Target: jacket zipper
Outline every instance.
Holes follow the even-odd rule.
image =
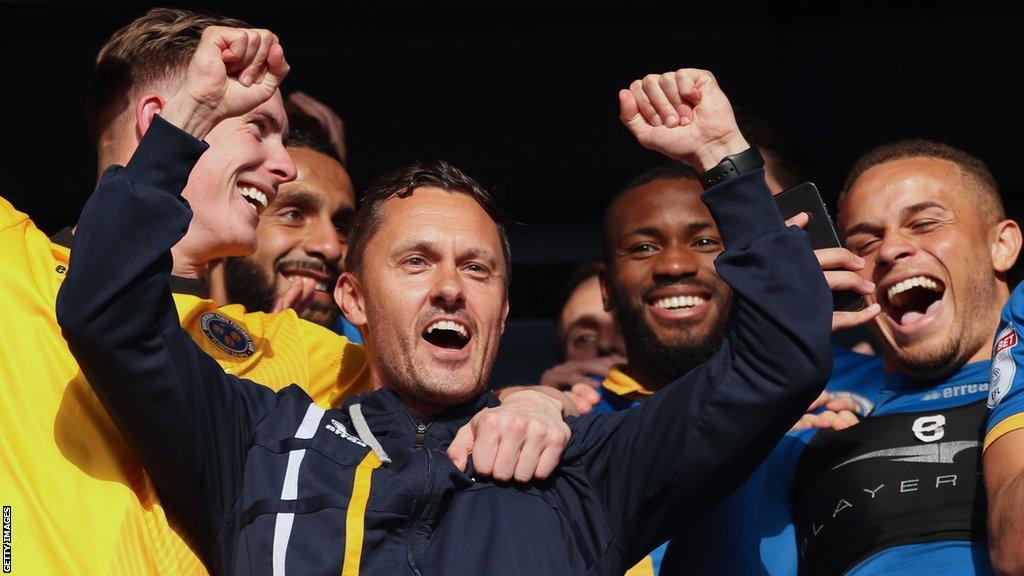
[[[423,449],[426,459],[426,480],[421,498],[413,512],[408,525],[406,536],[407,560],[414,576],[422,576],[415,562],[414,551],[414,534],[428,502],[433,489],[435,471],[433,456],[430,450],[424,447],[425,434],[429,425],[417,422],[415,426],[416,433],[414,446]]]

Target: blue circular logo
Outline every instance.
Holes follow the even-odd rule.
[[[206,336],[219,348],[231,356],[240,357],[248,357],[254,353],[254,344],[252,339],[241,327],[222,315],[212,312],[206,312],[200,319],[201,328]]]

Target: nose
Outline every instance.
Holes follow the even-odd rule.
[[[598,341],[598,353],[600,357],[616,355],[624,355],[624,347],[621,338],[613,325],[602,327]]]
[[[277,185],[293,181],[297,175],[297,171],[293,160],[280,139],[271,139],[267,141],[269,149],[265,164],[266,169],[273,175]]]
[[[448,263],[438,265],[435,274],[435,280],[431,290],[430,299],[433,305],[445,311],[453,311],[464,306],[465,298],[463,280],[454,263]]]
[[[881,244],[876,252],[876,260],[878,264],[885,266],[890,266],[895,265],[898,261],[911,256],[916,252],[916,247],[911,239],[897,232],[887,232],[881,240]]]
[[[339,234],[332,221],[328,218],[318,218],[308,226],[308,234],[303,243],[303,249],[308,256],[320,259],[337,270],[344,255],[344,246],[340,239]]]
[[[691,251],[682,246],[675,244],[670,244],[655,256],[653,271],[654,277],[663,279],[684,277],[695,275],[699,268],[699,261]]]

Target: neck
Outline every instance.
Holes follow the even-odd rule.
[[[662,373],[651,366],[640,362],[635,363],[631,361],[627,364],[628,368],[628,375],[646,389],[652,392],[660,390],[681,375],[669,376]]]

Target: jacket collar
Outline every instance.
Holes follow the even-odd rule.
[[[485,392],[461,404],[450,407],[428,420],[421,420],[410,414],[393,390],[386,388],[370,394],[346,400],[343,405],[346,412],[352,403],[359,403],[367,424],[374,435],[382,439],[387,438],[393,441],[415,443],[419,424],[424,427],[424,447],[442,449],[448,446],[458,430],[470,420],[475,414],[483,409],[497,406],[501,403],[492,393]]]
[[[642,400],[654,393],[652,392],[627,374],[628,366],[624,365],[615,365],[611,367],[606,378],[603,383],[603,387],[616,395],[633,400]]]

